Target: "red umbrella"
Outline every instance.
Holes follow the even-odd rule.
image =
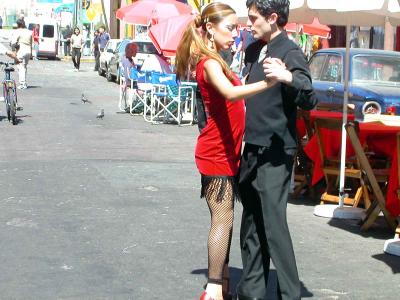
[[[298,24],[300,29],[298,30],[303,29],[303,33],[307,34],[308,35],[315,35],[324,38],[329,38],[331,29],[328,26],[320,24],[318,18],[314,18],[313,22],[310,24]],[[296,23],[288,23],[285,28],[287,32],[296,32]]]
[[[192,9],[191,7],[183,3],[179,2],[175,0],[140,0],[130,5],[123,7],[117,10],[116,17],[122,21],[132,24],[145,25],[149,25],[153,21],[158,22],[178,15],[191,13]]]
[[[182,37],[184,31],[187,27],[190,22],[196,17],[192,14],[185,14],[171,18],[170,18],[157,24],[150,27],[148,34],[153,43],[159,52],[166,56],[174,56],[176,52],[177,47]]]

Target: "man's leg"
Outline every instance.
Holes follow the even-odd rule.
[[[100,64],[100,53],[99,51],[95,51],[95,66],[94,70],[97,71],[99,70]]]
[[[293,163],[293,155],[286,154],[282,147],[273,146],[269,149],[266,149],[259,158],[259,167],[257,171],[257,177],[254,182],[254,186],[261,200],[263,219],[268,246],[269,254],[277,271],[278,283],[278,298],[288,300],[299,300],[301,290],[293,248],[286,217],[287,203],[290,187],[290,181]]]
[[[30,54],[26,54],[22,56],[18,56],[18,58],[20,61],[19,65],[18,63],[19,80],[19,84],[18,88],[20,89],[24,89],[27,87],[26,80],[27,66]]]
[[[265,297],[267,284],[270,259],[266,245],[266,240],[262,223],[261,205],[257,192],[254,188],[252,183],[255,179],[255,175],[257,171],[258,146],[246,145],[241,160],[239,186],[243,210],[240,234],[240,240],[243,269],[242,275],[237,287],[238,299],[243,300],[252,299],[262,299]]]

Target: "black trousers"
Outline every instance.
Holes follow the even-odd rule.
[[[280,143],[274,143],[268,148],[249,144],[245,146],[241,161],[239,183],[239,189],[243,207],[243,211],[240,236],[241,251],[243,266],[243,273],[237,288],[239,299],[263,299],[266,295],[268,278],[271,258],[276,269],[278,281],[277,289],[278,299],[301,299],[301,290],[292,243],[287,223],[286,212],[295,150],[285,151]]]
[[[79,70],[80,66],[81,53],[80,48],[72,48],[72,52],[71,54],[73,63],[75,68]]]
[[[95,50],[94,52],[95,60],[95,66],[94,70],[97,70],[95,71],[99,70],[100,64],[100,52],[99,50]]]

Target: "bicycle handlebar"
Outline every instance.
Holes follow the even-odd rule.
[[[12,65],[16,65],[16,63],[12,62],[4,62],[0,61],[0,65],[4,65],[7,66]]]

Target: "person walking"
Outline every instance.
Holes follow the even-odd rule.
[[[93,44],[92,48],[95,59],[95,64],[94,71],[98,71],[100,67],[100,53],[99,42],[100,34],[98,30],[95,30],[94,33]]]
[[[301,288],[291,239],[287,222],[286,211],[295,153],[297,148],[296,131],[297,107],[308,110],[313,108],[318,103],[312,87],[311,78],[305,57],[300,48],[287,37],[284,27],[289,19],[289,0],[247,0],[248,13],[252,31],[257,41],[248,46],[245,55],[246,83],[251,84],[266,76],[280,82],[273,87],[258,94],[246,98],[246,125],[244,139],[245,145],[241,160],[239,175],[239,189],[243,207],[240,237],[240,242],[243,267],[242,275],[237,287],[238,300],[253,299],[265,299],[271,259],[277,271],[277,299],[301,299]],[[288,70],[281,70],[273,75],[271,69],[265,69],[266,64],[275,58],[282,59]]]
[[[32,31],[32,37],[33,41],[32,54],[34,60],[38,60],[39,42],[39,34],[40,26],[39,24],[35,24]]]
[[[3,27],[3,20],[0,14],[0,29],[4,28]]]
[[[25,27],[25,23],[22,19],[18,19],[16,23],[17,24],[17,28],[14,33],[11,40],[11,44],[17,51],[17,57],[20,62],[18,65],[19,82],[18,89],[26,89],[28,86],[26,81],[27,69],[28,64],[31,56],[32,46],[32,32]]]
[[[229,290],[229,271],[228,266],[234,214],[234,200],[238,199],[236,177],[238,171],[244,127],[245,116],[244,97],[252,96],[274,85],[273,81],[262,78],[257,82],[243,86],[241,82],[218,53],[222,49],[226,50],[230,48],[237,34],[238,19],[236,13],[229,5],[213,2],[205,7],[185,31],[177,49],[176,62],[177,78],[186,79],[189,74],[194,74],[203,100],[207,117],[205,126],[198,137],[195,152],[195,159],[197,167],[201,175],[201,197],[205,198],[211,214],[211,226],[208,239],[208,279],[205,291],[201,296],[201,300],[218,300],[227,299]],[[286,68],[277,61],[271,61],[269,65],[277,70]],[[265,99],[265,106],[268,106],[268,99]]]
[[[71,51],[70,47],[71,41],[72,31],[70,26],[68,24],[65,29],[62,31],[63,39],[64,40],[63,43],[64,56],[69,56]]]
[[[74,33],[71,37],[71,46],[72,50],[71,52],[72,60],[74,65],[75,71],[79,71],[80,67],[80,62],[83,46],[84,48],[84,40],[79,28],[75,26],[74,31]]]
[[[105,47],[107,43],[110,38],[110,37],[109,33],[106,32],[104,26],[100,26],[99,29],[98,28],[100,34],[99,39],[99,46],[100,52],[103,52]]]

